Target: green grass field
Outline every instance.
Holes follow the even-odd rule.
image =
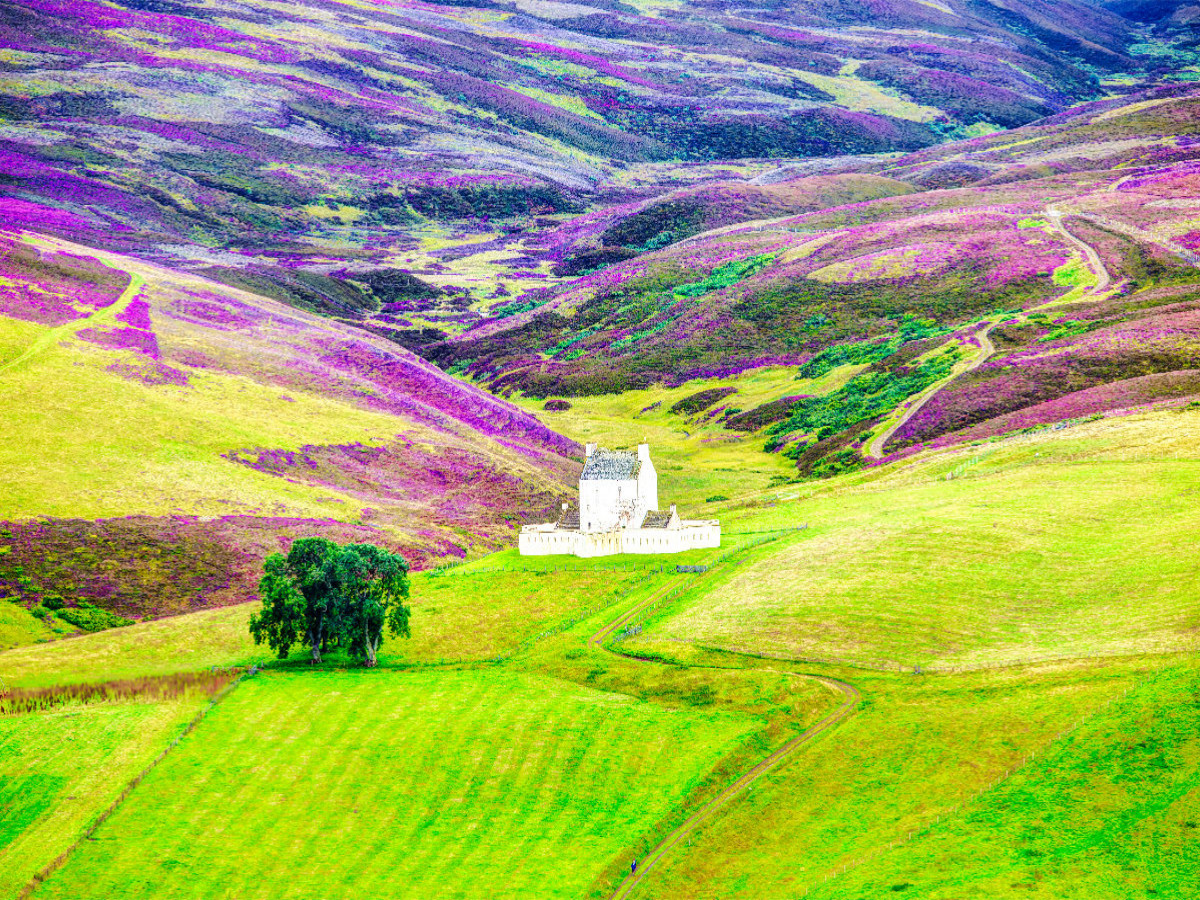
[[[858,713],[782,771],[757,783],[741,804],[704,828],[664,871],[654,873],[638,896],[661,898],[734,898],[819,896],[826,877],[889,849],[913,833],[951,818],[981,790],[983,803],[992,803],[993,783],[1030,753],[1044,753],[1059,732],[1139,681],[1156,661],[1143,659],[1115,665],[1077,664],[949,676],[916,676],[829,669],[858,686],[865,698]],[[1026,896],[997,890],[944,896]],[[828,893],[832,897],[884,896],[851,891]],[[1103,807],[1090,814],[1101,818]]]
[[[897,487],[886,491],[829,495],[791,504],[811,527],[781,547],[767,546],[750,564],[726,571],[705,594],[693,598],[656,623],[655,634],[720,647],[762,650],[788,656],[956,667],[1039,658],[1180,649],[1193,646],[1200,615],[1195,599],[1196,564],[1192,537],[1200,527],[1200,511],[1191,497],[1200,485],[1200,461],[1165,460],[1133,464],[1125,462],[1059,463],[989,471],[981,464],[972,478]]]
[[[158,754],[200,708],[201,697],[182,697],[171,701],[102,704],[15,716],[0,716],[0,897],[13,897],[43,867],[68,849],[97,815],[117,798],[126,785]]]
[[[1136,682],[1127,696],[1118,696],[1066,737],[1053,743],[1011,778],[963,812],[894,851],[870,861],[815,896],[834,898],[917,896],[939,900],[959,897],[1017,895],[1048,900],[1068,898],[1189,897],[1200,883],[1200,856],[1196,853],[1200,815],[1200,669],[1195,657]]]
[[[350,672],[259,675],[243,683],[145,781],[128,801],[37,895],[77,899],[135,895],[179,898],[352,896],[405,897],[575,897],[588,888],[597,871],[684,798],[692,785],[755,725],[751,718],[724,712],[670,711],[649,703],[525,674],[483,671],[430,673]]]
[[[518,645],[563,621],[617,603],[631,593],[648,590],[656,583],[637,570],[610,571],[601,560],[567,570],[470,574],[470,567],[450,574],[417,573],[412,577],[413,638],[389,638],[383,645],[379,663],[385,667],[487,660],[514,650]],[[272,655],[268,647],[255,645],[247,630],[249,619],[261,606],[251,603],[161,619],[60,641],[19,647],[0,654],[0,678],[10,686],[32,687],[90,682],[200,670],[209,667],[272,663]],[[295,649],[287,665],[306,666],[307,653]],[[22,629],[28,625],[19,613],[13,614]],[[509,566],[513,561],[498,553],[495,557]],[[554,566],[554,562],[539,561],[538,567]]]

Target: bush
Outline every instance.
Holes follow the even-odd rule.
[[[58,614],[61,619],[86,632],[96,632],[115,627],[120,627],[133,624],[132,620],[127,619],[88,603],[82,602],[76,607],[64,607]]]
[[[950,373],[958,357],[957,351],[951,349],[912,367],[906,367],[897,372],[883,372],[867,371],[850,380],[843,388],[828,395],[801,399],[793,405],[788,419],[780,421],[771,427],[770,434],[777,435],[795,431],[815,433],[820,441],[856,424],[889,412],[905,399],[925,389]]]
[[[571,408],[572,404],[568,401],[561,399],[552,399],[546,401],[543,407],[544,410],[549,411],[565,411]]]
[[[56,611],[63,609],[66,604],[62,596],[56,593],[45,593],[42,600],[42,605],[48,609]]]
[[[729,497],[719,494],[706,498],[707,503],[719,502],[728,501]]]
[[[812,468],[812,476],[819,478],[828,478],[854,471],[864,464],[863,458],[853,449],[846,448],[833,453],[817,462]]]
[[[694,415],[707,409],[731,394],[736,393],[737,389],[732,387],[706,389],[685,397],[670,407],[670,412],[679,415]]]
[[[36,605],[29,610],[33,616],[39,619],[44,619],[51,614],[50,610],[40,605]]]

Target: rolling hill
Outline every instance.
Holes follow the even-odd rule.
[[[605,250],[613,235],[652,246],[562,284],[532,309],[484,323],[422,351],[452,371],[463,371],[498,391],[567,398],[688,384],[698,401],[677,413],[678,428],[733,440],[756,440],[797,460],[802,474],[830,474],[906,448],[970,439],[1196,394],[1195,302],[1200,296],[1200,236],[1194,221],[1200,97],[1192,88],[1165,88],[1125,101],[1106,101],[1014,131],[899,157],[868,172],[786,181],[795,191],[835,197],[826,209],[763,218],[762,196],[778,187],[746,187],[729,203],[730,191],[714,190],[692,220],[678,213],[688,194],[642,205],[578,235],[576,255]],[[794,382],[747,406],[731,376],[781,364],[794,369]],[[694,234],[667,232],[690,220]]]
[[[268,299],[114,254],[27,233],[7,233],[0,262],[4,317],[0,321],[0,403],[12,435],[2,452],[5,554],[0,560],[0,591],[26,605],[52,594],[99,604],[123,615],[139,617],[241,601],[254,589],[261,557],[296,535],[313,533],[383,542],[400,548],[418,564],[508,542],[512,523],[554,507],[576,469],[576,446],[515,407],[445,374],[390,342]]]
[[[0,898],[568,898],[1193,900],[1200,877],[1200,706],[1195,499],[1200,489],[1200,9],[1189,0],[802,0],[753,6],[726,0],[29,0],[0,6],[0,609]],[[322,663],[273,656],[248,633],[264,556],[313,535],[388,546],[411,561],[411,636],[388,635],[373,669],[328,646]],[[623,448],[650,441],[662,492],[688,516],[721,519],[722,547],[664,556],[521,558],[513,532],[573,496],[583,442]]]

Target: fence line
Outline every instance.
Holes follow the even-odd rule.
[[[627,561],[619,564],[588,565],[583,563],[567,563],[546,567],[526,565],[498,565],[471,569],[464,572],[456,571],[468,564],[462,563],[425,570],[422,574],[427,574],[433,577],[465,576],[502,573],[543,574],[556,574],[560,572],[596,573],[613,572],[657,572],[663,575],[671,569],[671,564],[664,561],[653,563],[639,563],[635,561]],[[806,523],[799,526],[743,532],[731,532],[725,536],[761,535],[779,535],[806,530],[810,526]],[[740,545],[724,552],[707,565],[715,566],[731,554],[752,545]]]
[[[60,868],[84,840],[91,839],[94,834],[116,811],[132,792],[162,761],[176,746],[200,724],[210,711],[248,676],[257,673],[257,667],[252,667],[218,691],[200,711],[192,718],[178,735],[147,765],[130,781],[108,807],[98,814],[74,842],[57,857],[35,874],[19,893],[18,900],[27,900],[47,878]]]

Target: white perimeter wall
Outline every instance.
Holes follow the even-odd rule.
[[[679,529],[628,529],[621,531],[593,534],[571,531],[522,531],[519,536],[519,554],[530,556],[568,554],[583,557],[590,557],[621,554],[650,554],[675,553],[687,550],[720,547],[720,525],[705,523],[685,526]]]

